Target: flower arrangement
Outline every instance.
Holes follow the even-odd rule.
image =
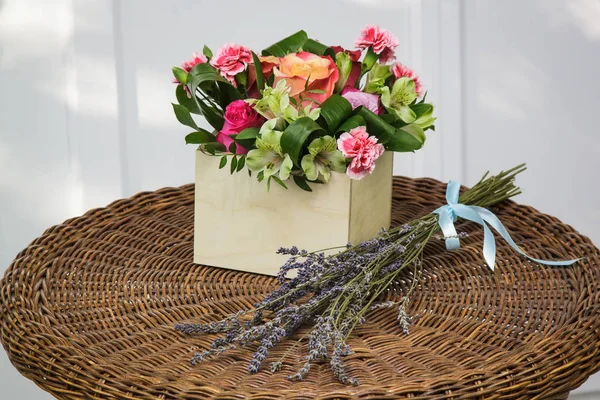
[[[187,143],[198,144],[205,154],[221,157],[220,169],[229,164],[232,174],[245,168],[260,181],[266,181],[268,189],[272,180],[286,188],[290,178],[302,189],[311,191],[310,183],[328,183],[332,172],[345,173],[352,179],[361,179],[373,172],[377,160],[385,151],[410,152],[420,149],[426,140],[425,131],[434,128],[433,105],[425,101],[426,96],[418,76],[406,66],[394,61],[398,40],[387,31],[374,25],[363,28],[355,44],[358,50],[348,50],[338,46],[328,46],[309,38],[302,30],[263,50],[260,56],[244,46],[229,43],[223,46],[214,54],[206,45],[202,54],[194,53],[192,58],[174,69],[177,104],[172,104],[178,121],[195,130],[185,137]],[[199,128],[191,114],[202,115],[213,128],[213,132]]]

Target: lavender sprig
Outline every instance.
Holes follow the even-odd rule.
[[[289,259],[282,267],[278,275],[280,286],[252,308],[227,316],[221,320],[203,324],[187,323],[175,325],[175,329],[185,334],[222,334],[213,341],[211,348],[195,354],[191,361],[195,364],[235,348],[257,346],[248,367],[249,373],[257,373],[268,358],[270,350],[287,338],[293,337],[301,327],[308,325],[312,328],[292,344],[278,361],[271,362],[270,368],[273,373],[282,369],[284,359],[308,337],[307,353],[298,371],[288,377],[292,380],[300,380],[310,373],[311,364],[328,360],[333,374],[340,381],[347,384],[358,385],[358,381],[349,375],[344,358],[353,353],[347,341],[354,330],[368,319],[369,314],[397,306],[398,331],[408,334],[411,322],[408,307],[410,295],[417,287],[423,267],[422,259],[425,246],[439,230],[436,214],[430,214],[390,230],[383,229],[378,236],[354,246],[350,244],[338,247],[339,253],[324,255],[328,249],[312,252],[295,247],[278,249],[278,254],[288,255]],[[515,176],[525,169],[522,165],[492,177],[485,175],[480,182],[459,197],[462,204],[488,207],[521,193],[513,182]],[[385,297],[390,287],[405,273],[410,273],[411,283],[397,302]],[[285,279],[290,270],[297,270],[296,278]],[[461,232],[458,237],[465,237],[468,233]]]

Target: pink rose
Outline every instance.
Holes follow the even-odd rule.
[[[210,64],[218,70],[222,76],[228,80],[233,86],[237,87],[235,76],[240,73],[245,71],[248,64],[252,62],[252,55],[250,50],[246,47],[234,44],[224,44],[217,52],[215,56],[211,59]]]
[[[273,87],[281,80],[285,80],[287,85],[291,87],[290,96],[296,99],[303,98],[302,106],[310,105],[314,108],[331,96],[335,88],[335,84],[339,77],[339,73],[336,65],[332,58],[328,56],[319,56],[308,52],[290,53],[284,57],[279,59],[279,64],[273,68],[274,80]]]
[[[403,77],[407,77],[414,81],[415,87],[415,91],[419,97],[422,94],[423,88],[419,78],[413,70],[402,64],[397,62],[392,64],[390,69],[394,76],[398,79]]]
[[[355,50],[353,51],[345,49],[340,46],[331,46],[335,53],[336,54],[341,52],[345,52],[349,57],[352,64],[352,68],[349,76],[347,81],[345,85],[354,87],[360,76],[361,72],[361,63],[359,60],[361,56],[362,52],[359,50]]]
[[[385,29],[381,29],[376,25],[370,25],[361,29],[361,37],[358,38],[355,43],[357,48],[361,49],[365,49],[372,47],[374,53],[380,55],[379,59],[382,64],[395,59],[394,50],[398,45],[398,39]]]
[[[226,108],[224,116],[224,125],[221,131],[218,133],[216,138],[217,142],[224,144],[227,150],[233,141],[230,135],[239,133],[245,129],[253,127],[261,127],[264,121],[264,118],[258,114],[250,104],[242,100],[235,100],[229,104]],[[236,143],[236,154],[246,154],[248,150]]]
[[[353,109],[362,106],[368,109],[376,114],[382,114],[384,110],[382,106],[378,95],[364,92],[351,86],[346,86],[341,93],[341,96],[345,98],[352,106]]]
[[[375,168],[375,161],[384,151],[383,145],[377,143],[377,138],[368,134],[364,126],[360,126],[343,133],[337,141],[339,151],[347,158],[351,158],[351,162],[347,169],[346,174],[352,179],[360,180],[366,175],[372,173]]]

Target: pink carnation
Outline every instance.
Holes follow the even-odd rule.
[[[189,73],[196,65],[207,62],[207,58],[202,54],[200,54],[196,52],[194,52],[191,59],[182,63],[181,68],[185,70],[185,71]]]
[[[419,97],[422,94],[423,88],[419,78],[413,70],[402,64],[398,62],[391,65],[391,70],[394,75],[397,79],[404,77],[407,77],[413,81],[415,85],[415,91]]]
[[[185,61],[181,64],[181,68],[187,72],[188,73],[197,65],[202,63],[206,63],[207,62],[207,58],[202,54],[200,54],[196,52],[194,52],[191,59]],[[174,77],[173,82],[174,83],[181,83],[175,78]]]
[[[237,87],[235,80],[235,76],[245,70],[248,64],[252,62],[252,55],[250,50],[244,46],[233,44],[224,44],[217,52],[215,56],[211,59],[210,64],[218,70],[222,76],[228,80],[232,85]]]
[[[384,63],[391,61],[395,58],[394,50],[398,45],[398,39],[385,29],[381,29],[376,25],[369,25],[361,29],[361,37],[358,38],[355,43],[356,47],[360,49],[364,49],[372,47],[374,53],[380,55],[379,60]]]
[[[188,73],[196,66],[196,65],[207,62],[207,58],[202,54],[194,52],[191,59],[183,62],[180,67]],[[189,98],[191,98],[191,94],[188,87],[184,85],[183,87]],[[182,83],[176,78],[173,78],[173,83],[180,84]]]
[[[361,179],[366,175],[372,173],[375,168],[375,161],[384,151],[383,145],[377,143],[377,138],[368,134],[364,126],[359,126],[347,132],[343,133],[337,141],[338,148],[343,155],[351,160],[346,172],[349,177],[357,180]]]

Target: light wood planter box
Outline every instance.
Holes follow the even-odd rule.
[[[349,179],[345,174],[333,173],[329,184],[310,184],[314,192],[306,192],[296,186],[291,179],[287,183],[288,191],[272,181],[270,193],[266,188],[266,182],[258,182],[254,174],[251,178],[245,171],[231,175],[228,167],[218,170],[220,158],[206,155],[197,149],[196,156],[194,249],[194,262],[199,264],[272,275],[276,275],[281,265],[286,261],[288,257],[275,254],[278,248],[295,246],[312,251],[351,243],[355,244],[374,237],[382,227],[388,228],[390,224],[391,208],[393,152],[386,152],[378,159],[373,174],[357,181]]]

